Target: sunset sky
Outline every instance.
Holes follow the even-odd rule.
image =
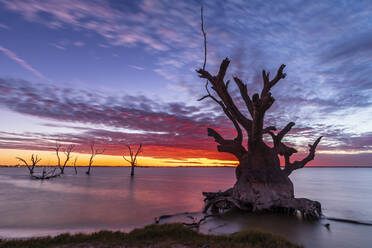
[[[87,164],[90,143],[94,141],[97,147],[106,149],[105,154],[97,156],[96,165],[126,165],[121,155],[128,154],[125,145],[143,144],[144,150],[139,159],[140,165],[172,166],[185,165],[235,165],[234,158],[228,154],[218,153],[213,139],[207,136],[206,127],[216,127],[226,137],[234,136],[234,129],[221,110],[211,100],[197,101],[205,92],[204,83],[194,71],[203,65],[203,39],[200,29],[200,1],[157,1],[153,0],[133,1],[91,1],[57,0],[44,1],[0,0],[0,165],[17,165],[16,156],[29,157],[33,152],[43,157],[42,164],[55,165],[55,157],[52,149],[57,142],[64,145],[75,143],[80,165]],[[297,123],[285,140],[299,150],[298,159],[306,155],[307,145],[321,135],[325,136],[318,147],[315,160],[308,165],[339,165],[372,166],[372,1],[254,1],[232,0],[228,1],[203,1],[208,48],[207,69],[215,74],[222,59],[228,56],[231,60],[228,77],[235,74],[248,84],[250,95],[262,88],[261,69],[267,69],[273,74],[282,63],[286,64],[287,77],[276,85],[272,92],[276,101],[266,116],[266,124],[281,128],[291,121]],[[232,85],[232,95],[237,92]]]

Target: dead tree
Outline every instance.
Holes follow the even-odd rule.
[[[66,157],[65,161],[64,161],[62,166],[61,164],[61,159],[59,155],[59,152],[63,145],[56,143],[56,145],[54,149],[56,151],[57,161],[57,165],[60,170],[60,173],[63,174],[64,174],[64,170],[68,162],[71,158],[71,153],[73,150],[75,146],[73,145],[68,145],[64,153]]]
[[[93,142],[90,146],[91,148],[91,156],[89,162],[88,169],[86,173],[88,175],[90,175],[91,165],[92,167],[94,157],[99,154],[103,154],[105,150],[106,149],[99,150],[94,148],[95,144]]]
[[[78,174],[76,166],[76,163],[78,159],[78,158],[76,155],[74,162],[73,167],[74,165],[75,174],[77,175]]]
[[[199,77],[207,80],[205,88],[208,93],[199,100],[209,98],[219,105],[224,113],[236,129],[236,137],[232,139],[225,139],[215,130],[211,128],[206,129],[208,136],[213,137],[217,144],[217,151],[233,154],[239,162],[236,171],[236,182],[234,186],[224,192],[204,192],[205,200],[204,212],[211,208],[213,212],[223,209],[235,207],[249,211],[277,211],[294,212],[298,210],[307,218],[318,218],[321,214],[321,206],[319,202],[303,198],[295,198],[293,184],[288,176],[295,170],[302,168],[310,161],[314,159],[316,148],[322,137],[318,138],[310,147],[309,153],[303,160],[291,162],[290,156],[298,151],[288,146],[283,143],[283,137],[290,131],[295,123],[291,122],[280,131],[275,134],[276,128],[272,126],[264,128],[264,119],[266,111],[272,106],[275,100],[270,91],[280,80],[286,77],[284,71],[285,65],[280,66],[275,76],[270,78],[270,72],[262,71],[263,87],[260,93],[256,93],[250,96],[247,87],[240,78],[234,76],[233,79],[239,91],[245,107],[250,116],[243,114],[229,92],[229,80],[225,81],[225,77],[230,61],[227,57],[223,60],[217,73],[213,75],[205,69],[206,59],[206,51],[203,68],[197,70]],[[273,147],[268,146],[263,139],[263,134],[270,134],[273,140]],[[285,167],[281,170],[279,156],[283,156],[285,160]],[[203,12],[202,15],[202,31],[206,50],[206,36],[203,26]],[[247,140],[247,144],[243,144],[243,140]],[[242,139],[245,134],[247,139]]]
[[[41,158],[38,158],[38,155],[34,156],[34,154],[32,154],[31,159],[31,165],[29,165],[25,159],[18,157],[17,158],[17,159],[25,164],[29,170],[31,178],[36,179],[41,179],[41,180],[53,178],[59,176],[60,174],[55,173],[55,172],[57,168],[52,169],[50,170],[46,170],[46,168],[44,166],[42,172],[40,175],[35,174],[34,170],[38,163],[39,162],[41,161]]]
[[[63,172],[63,170],[61,166],[61,160],[59,154],[59,150],[61,149],[62,145],[57,143],[56,144],[54,150],[55,150],[57,158],[57,165],[61,172],[62,174]]]
[[[37,157],[39,156],[37,155],[32,154],[31,157],[31,164],[29,165],[27,161],[24,159],[20,157],[16,157],[16,159],[24,163],[28,169],[31,176],[34,174],[34,170],[37,165],[37,163],[41,161],[41,158]]]
[[[131,164],[131,174],[130,174],[133,178],[134,174],[134,167],[137,166],[137,155],[141,152],[142,144],[140,144],[138,149],[137,150],[135,154],[133,152],[130,146],[128,145],[127,145],[129,152],[130,156],[130,160],[128,159],[123,155],[124,160],[125,160],[129,163]]]
[[[67,146],[67,147],[64,153],[66,157],[66,158],[63,164],[60,168],[61,172],[61,174],[64,174],[64,170],[68,162],[71,158],[71,153],[73,150],[75,146],[74,145],[71,145]]]

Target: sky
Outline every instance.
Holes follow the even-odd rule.
[[[372,5],[370,1],[298,1],[294,0],[272,1],[233,0],[223,1],[200,1],[140,0],[136,1],[12,0],[0,0],[0,165],[17,165],[16,156],[27,158],[34,153],[41,156],[45,165],[55,165],[54,145],[58,143],[64,146],[76,144],[74,156],[79,156],[79,165],[87,164],[90,143],[94,142],[96,147],[105,149],[104,155],[97,155],[96,165],[126,165],[122,155],[128,155],[126,145],[136,146],[143,143],[143,151],[139,158],[139,165],[156,166],[202,165],[227,166],[238,164],[231,155],[217,152],[216,143],[206,134],[207,127],[217,128],[226,138],[234,137],[234,129],[221,110],[210,100],[196,101],[205,94],[204,81],[199,78],[195,70],[202,67],[204,56],[203,38],[200,27],[200,6],[204,5],[204,18],[207,35],[207,70],[215,74],[223,58],[230,57],[231,63],[227,77],[238,76],[247,84],[251,95],[261,89],[263,82],[260,76],[262,69],[269,70],[273,75],[281,64],[286,64],[287,77],[271,90],[276,100],[266,116],[265,125],[274,125],[280,129],[291,121],[297,123],[285,141],[298,149],[298,159],[307,154],[307,144],[312,143],[320,135],[324,136],[318,147],[316,158],[308,165],[331,166],[372,166]],[[239,101],[236,88],[232,85],[231,94]]]

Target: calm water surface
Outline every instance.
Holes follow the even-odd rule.
[[[133,228],[152,223],[155,216],[184,212],[200,212],[203,206],[202,191],[224,190],[232,186],[235,180],[233,168],[137,168],[134,180],[129,177],[129,168],[118,168],[96,167],[90,176],[85,175],[85,168],[79,168],[79,174],[74,176],[73,169],[68,168],[64,177],[42,182],[30,179],[25,168],[0,168],[0,237],[28,237],[38,235],[52,235],[63,232],[88,232],[103,229],[118,229],[127,231]],[[294,183],[296,197],[305,197],[322,202],[324,216],[357,220],[372,224],[372,168],[304,168],[293,173],[292,179]],[[247,228],[256,228],[277,233],[308,247],[372,247],[372,226],[345,223],[326,220],[314,222],[304,222],[293,217],[270,215],[255,215],[234,213],[210,221],[201,228],[203,232],[224,233],[234,232]],[[322,224],[329,223],[331,227],[328,231]]]

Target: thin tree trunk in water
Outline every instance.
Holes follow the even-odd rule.
[[[90,144],[91,152],[91,156],[89,162],[88,169],[86,173],[88,175],[90,175],[91,165],[92,167],[94,157],[98,154],[103,154],[105,150],[106,149],[98,150],[100,149],[95,149],[94,147],[95,145],[93,141],[91,145]]]
[[[128,144],[127,147],[129,152],[130,158],[130,160],[128,159],[123,155],[124,160],[131,164],[131,172],[130,174],[132,178],[134,175],[134,168],[137,164],[137,157],[142,150],[142,144],[140,144],[138,148],[136,153],[133,152],[131,147]]]
[[[76,164],[78,157],[76,157],[74,161],[74,164],[73,164],[76,176],[78,174],[76,166]]]

